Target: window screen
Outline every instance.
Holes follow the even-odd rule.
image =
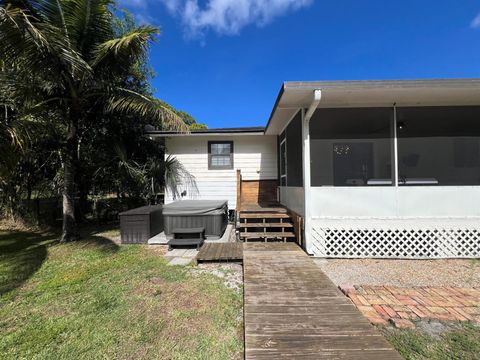
[[[286,137],[287,149],[286,147],[287,167],[286,169],[287,173],[287,186],[298,187],[303,186],[303,169],[302,162],[303,164],[302,149],[302,120],[301,112],[300,111],[290,123],[286,129]]]
[[[480,107],[410,107],[410,108],[397,108],[398,160],[399,185],[480,185]]]
[[[213,170],[216,169],[233,169],[233,141],[209,141],[208,143],[209,169]]]
[[[392,156],[393,140],[392,136],[393,108],[347,108],[345,109],[318,109],[314,114],[310,122],[311,154],[311,180],[312,186],[392,186]]]

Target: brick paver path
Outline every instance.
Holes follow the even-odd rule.
[[[480,288],[429,287],[409,288],[404,288],[385,286],[339,286],[342,290],[372,324],[384,325],[390,322],[399,327],[415,327],[414,320],[431,319],[445,321],[470,321],[480,323]]]

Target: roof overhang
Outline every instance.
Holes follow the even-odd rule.
[[[320,108],[353,107],[386,107],[395,105],[400,106],[457,106],[480,105],[480,79],[444,79],[440,80],[395,80],[373,81],[324,81],[302,82],[285,82],[280,91],[268,122],[265,133],[269,135],[276,135],[280,134],[299,109],[306,109],[311,105],[313,96],[315,90],[321,90],[322,98],[318,106]]]
[[[170,131],[148,130],[144,134],[152,138],[177,137],[188,136],[223,136],[221,137],[230,136],[247,136],[264,135],[265,129],[264,127],[247,127],[243,128],[232,128],[210,129],[193,130],[193,131],[187,133],[181,132]]]

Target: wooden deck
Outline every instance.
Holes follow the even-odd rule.
[[[204,243],[196,257],[197,262],[241,262],[243,259],[243,244],[235,242],[230,242],[226,243]]]
[[[245,243],[243,252],[244,260],[244,305],[245,327],[245,359],[276,359],[280,358],[303,359],[381,359],[398,360],[402,359],[383,337],[360,313],[347,297],[342,294],[320,269],[295,243]]]

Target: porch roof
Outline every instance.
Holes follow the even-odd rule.
[[[281,133],[291,119],[299,109],[308,108],[312,102],[314,90],[322,90],[322,98],[318,107],[324,108],[347,107],[384,107],[396,105],[401,106],[441,106],[446,105],[455,106],[480,105],[480,79],[433,79],[431,80],[378,80],[356,81],[320,81],[298,82],[285,82],[281,88],[265,130],[266,134],[273,135]]]

